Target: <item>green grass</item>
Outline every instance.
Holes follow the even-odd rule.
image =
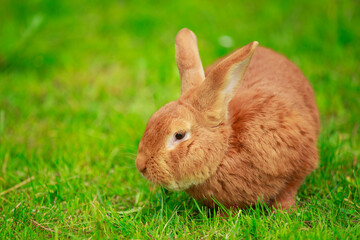
[[[144,1],[30,1],[2,0],[0,10],[0,239],[88,238],[137,238],[292,239],[360,239],[360,119],[360,82],[359,78],[360,46],[360,6],[358,1],[307,0],[303,1],[208,1],[154,1],[148,4]],[[284,54],[301,68],[313,85],[321,114],[322,129],[318,144],[321,158],[320,167],[307,178],[297,197],[298,211],[272,213],[264,206],[243,210],[225,220],[216,213],[201,206],[184,193],[172,193],[151,185],[137,173],[134,162],[138,144],[148,119],[155,110],[179,96],[180,86],[174,55],[174,40],[177,30],[187,26],[197,34],[201,56],[205,65],[236,48],[255,40]],[[219,38],[224,35],[232,37],[233,47],[227,48],[219,44]]]

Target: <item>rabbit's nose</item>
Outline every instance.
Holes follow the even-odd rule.
[[[140,173],[144,174],[146,170],[146,156],[143,154],[139,153],[137,156],[136,161],[135,160],[136,166],[137,168]]]

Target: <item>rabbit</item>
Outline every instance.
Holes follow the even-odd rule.
[[[318,165],[317,139],[320,126],[319,114],[314,97],[314,93],[308,81],[299,69],[284,56],[267,48],[258,46],[258,42],[254,41],[218,60],[204,71],[197,46],[197,38],[191,30],[184,28],[178,32],[175,42],[176,60],[181,80],[181,94],[178,100],[168,103],[152,115],[148,122],[138,148],[138,152],[135,162],[138,171],[148,180],[173,191],[185,191],[198,201],[211,208],[216,207],[218,202],[227,208],[244,208],[260,201],[273,209],[294,209],[296,192],[304,180]]]

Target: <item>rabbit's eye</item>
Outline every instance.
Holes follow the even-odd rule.
[[[187,132],[182,132],[184,133],[175,133],[175,136],[176,140],[181,140],[185,137],[186,133]]]
[[[169,150],[173,149],[176,145],[189,139],[191,134],[187,131],[184,130],[176,132],[174,134],[170,136],[167,142],[167,146]]]

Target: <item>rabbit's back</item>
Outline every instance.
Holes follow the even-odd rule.
[[[270,49],[263,47],[258,47],[254,54],[245,76],[241,87],[239,91],[243,91],[246,89],[262,89],[267,92],[268,95],[274,95],[275,98],[280,98],[284,100],[295,110],[301,111],[306,118],[310,117],[309,122],[314,128],[316,135],[319,131],[320,125],[318,110],[315,101],[313,89],[306,78],[298,67],[284,56]]]
[[[289,103],[294,105],[293,107],[302,111],[312,119],[312,124],[318,134],[320,126],[319,116],[312,88],[306,78],[298,67],[284,56],[270,49],[260,46],[256,49],[245,75],[244,79],[237,95],[232,101],[234,106],[239,99],[240,99],[239,94],[245,90],[262,89],[267,92],[267,95],[277,95],[278,98],[286,99]],[[227,56],[224,56],[206,68],[205,75],[207,76],[214,68],[217,64],[224,60]],[[233,110],[229,109],[230,113]]]

